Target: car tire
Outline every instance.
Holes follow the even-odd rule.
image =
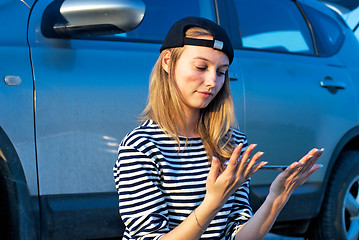
[[[316,219],[312,221],[307,238],[311,240],[336,240],[340,239],[357,240],[359,239],[359,160],[359,151],[345,151],[339,156],[338,160],[333,169],[330,178],[320,214]]]
[[[9,203],[8,186],[5,178],[0,171],[0,225],[0,239],[3,240],[18,239],[18,237],[14,228],[15,227],[13,223],[15,222],[14,215],[12,215],[10,211],[10,207],[11,203]],[[3,160],[1,156],[0,157],[0,161],[2,161]],[[0,167],[2,167],[1,165],[0,163]]]

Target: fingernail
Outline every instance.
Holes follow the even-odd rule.
[[[321,169],[324,165],[322,164],[318,164]]]
[[[293,167],[297,166],[298,164],[298,162],[294,162],[290,165]]]
[[[252,144],[252,149],[254,149],[257,145],[258,144]]]

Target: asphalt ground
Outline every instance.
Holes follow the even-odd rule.
[[[304,240],[304,238],[293,237],[289,237],[277,235],[271,233],[267,234],[266,238],[265,236],[263,240]]]

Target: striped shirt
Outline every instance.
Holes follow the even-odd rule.
[[[186,145],[186,138],[180,136],[181,147],[179,152],[177,141],[166,135],[153,121],[148,120],[128,134],[122,141],[119,147],[118,159],[114,167],[114,176],[119,198],[119,212],[126,227],[123,239],[158,239],[176,227],[202,203],[206,192],[206,181],[210,168],[207,156],[204,147],[200,138],[189,138]],[[252,213],[248,200],[249,179],[233,194],[211,222],[201,239],[233,239],[236,229],[250,218]],[[236,144],[243,143],[244,147],[243,152],[248,144],[245,136],[235,129],[232,137]]]

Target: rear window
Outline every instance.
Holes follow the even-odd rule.
[[[303,4],[303,9],[310,21],[313,29],[314,35],[315,40],[318,52],[320,56],[328,56],[332,55],[338,51],[340,47],[344,40],[344,34],[341,28],[337,22],[333,19],[322,13],[308,6]]]
[[[280,52],[304,54],[314,54],[313,44],[311,38],[311,34],[303,16],[297,7],[294,1],[272,0],[236,0],[234,3],[239,21],[239,29],[243,48],[256,49]]]

